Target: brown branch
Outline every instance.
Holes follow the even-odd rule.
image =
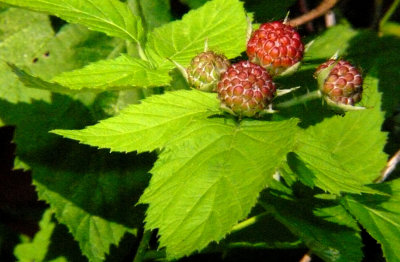
[[[325,14],[332,8],[336,5],[339,0],[323,0],[321,4],[314,9],[307,13],[289,21],[288,20],[288,24],[294,27],[299,26],[315,19]]]
[[[390,159],[387,163],[385,167],[382,171],[380,177],[378,177],[375,181],[376,183],[380,183],[386,180],[392,172],[393,172],[397,165],[400,161],[400,150],[398,150]]]

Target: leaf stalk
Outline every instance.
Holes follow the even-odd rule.
[[[284,102],[277,104],[276,105],[277,108],[286,108],[294,106],[300,104],[304,104],[304,103],[314,99],[321,98],[322,96],[319,90],[315,90],[317,91],[310,92],[304,95],[298,97],[294,97],[294,98]]]

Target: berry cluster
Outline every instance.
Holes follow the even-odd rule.
[[[263,24],[253,32],[247,44],[247,55],[250,61],[241,61],[232,65],[225,56],[210,51],[206,51],[194,57],[185,72],[189,83],[194,88],[205,91],[217,91],[221,104],[222,109],[232,114],[240,117],[244,116],[249,117],[257,116],[261,113],[267,111],[276,93],[276,88],[272,78],[297,69],[303,57],[305,47],[298,32],[292,27],[282,22],[275,21]],[[362,90],[362,77],[358,70],[347,61],[331,59],[318,67],[314,75],[318,79],[319,93],[329,104],[348,109],[361,100]]]

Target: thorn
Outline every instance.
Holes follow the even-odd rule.
[[[267,109],[265,109],[259,113],[260,115],[260,116],[268,114],[273,114],[278,112],[278,111],[273,109],[272,106],[272,104],[269,104]]]
[[[313,40],[309,42],[305,45],[304,49],[304,53],[306,53],[313,44],[314,44],[315,40]]]
[[[206,38],[204,42],[204,52],[207,52],[208,50],[208,38]]]
[[[296,86],[298,87],[294,87],[289,89],[277,90],[276,95],[277,97],[285,95],[290,93],[302,87],[300,86]]]
[[[339,56],[340,50],[337,50],[330,59],[337,60],[338,56]]]
[[[290,11],[288,11],[284,19],[283,24],[288,24],[289,19]]]
[[[301,61],[298,62],[284,70],[283,72],[279,74],[280,78],[282,76],[288,76],[294,74],[298,70],[301,65]]]
[[[248,42],[251,37],[253,30],[251,18],[248,16],[246,16],[247,26],[247,31],[246,42]]]

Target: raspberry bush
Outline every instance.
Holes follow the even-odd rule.
[[[296,7],[295,1],[263,1],[259,3],[237,0],[181,1],[192,9],[180,18],[168,0],[123,1],[113,0],[0,0],[0,126],[15,126],[13,141],[16,145],[14,168],[31,174],[33,186],[43,204],[35,213],[27,208],[14,211],[0,205],[1,216],[32,216],[40,225],[30,236],[16,235],[2,220],[0,226],[0,244],[12,249],[13,257],[20,261],[151,261],[227,255],[259,249],[265,251],[265,260],[273,259],[266,250],[291,249],[297,254],[296,262],[306,253],[324,261],[367,261],[369,255],[363,247],[367,237],[377,240],[386,261],[400,261],[400,184],[395,171],[388,180],[384,172],[389,157],[398,150],[399,72],[399,53],[398,23],[388,21],[398,1],[393,4],[381,21],[378,32],[371,29],[354,29],[344,18],[328,29],[318,22],[312,32],[303,26],[293,27],[285,14]],[[277,261],[287,260],[284,251]]]

